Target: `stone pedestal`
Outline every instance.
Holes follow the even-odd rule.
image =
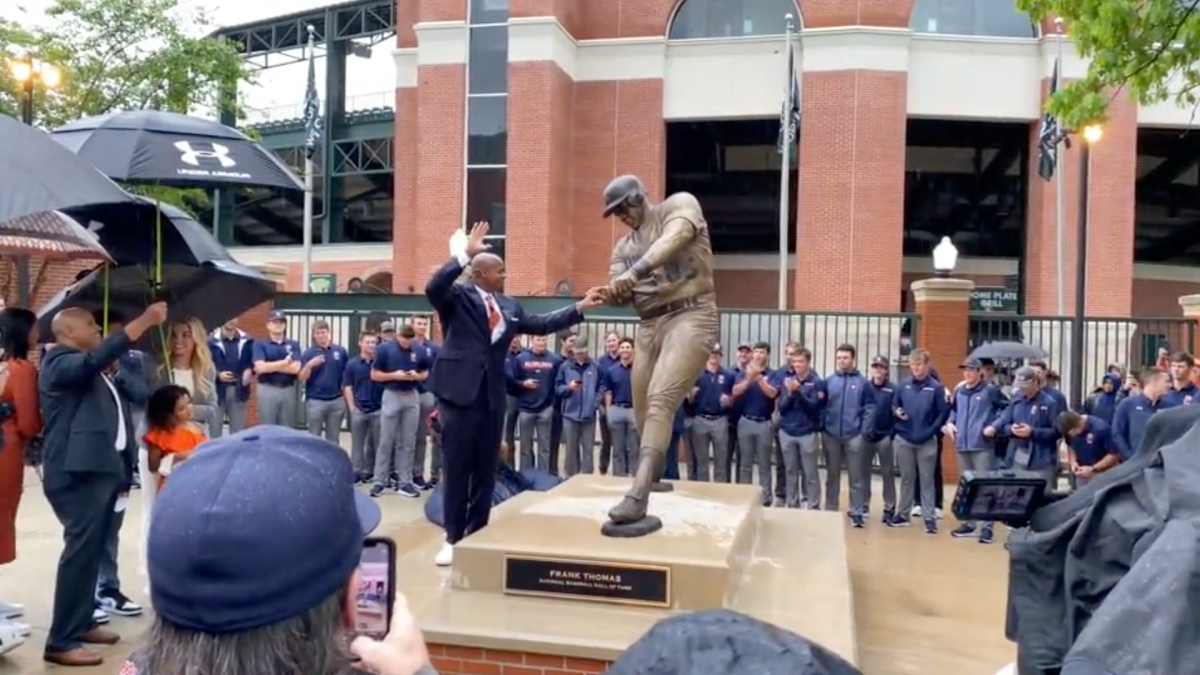
[[[599,533],[607,512],[628,491],[629,479],[580,474],[548,492],[524,492],[494,509],[489,526],[459,542],[449,574],[431,565],[439,540],[404,552],[397,573],[428,642],[446,655],[432,665],[446,673],[491,673],[500,663],[541,664],[573,672],[601,672],[660,619],[682,612],[728,607],[802,635],[856,663],[857,659],[853,597],[846,554],[844,515],[837,513],[761,508],[759,487],[675,480],[673,492],[651,494],[649,511],[663,520],[663,529],[639,539],[608,538]]]
[[[912,287],[918,319],[915,347],[928,351],[931,356],[931,362],[937,370],[942,382],[948,389],[952,389],[960,379],[957,368],[966,355],[969,339],[969,297],[975,286],[971,280],[950,277],[946,278],[937,277],[913,282]],[[942,471],[944,481],[949,485],[956,483],[960,474],[953,445],[948,439],[944,439],[942,450]]]
[[[626,482],[578,477],[526,507],[503,528],[486,528],[456,548],[452,584],[460,590],[533,595],[697,611],[733,605],[759,530],[761,494],[757,488],[719,483],[685,483],[682,490],[654,495],[654,514],[664,519],[663,535],[620,540],[598,539],[599,525],[628,488]],[[645,582],[654,574],[663,584],[660,597],[642,597],[631,574],[645,571]],[[544,579],[521,579],[526,561],[536,561]],[[536,588],[513,588],[513,585],[532,585]],[[595,528],[583,524],[583,520],[596,523]]]

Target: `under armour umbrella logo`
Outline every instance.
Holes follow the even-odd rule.
[[[211,150],[195,149],[189,141],[180,141],[173,144],[181,153],[181,161],[192,166],[200,166],[200,158],[215,160],[224,168],[231,168],[236,166],[236,161],[229,157],[230,149],[226,146],[214,143],[210,144]]]

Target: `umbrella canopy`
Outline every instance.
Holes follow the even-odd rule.
[[[163,285],[156,290],[149,279],[146,268],[139,265],[111,267],[106,275],[103,266],[88,272],[78,281],[61,292],[38,312],[42,335],[51,336],[50,321],[56,313],[66,308],[79,307],[98,313],[104,308],[106,281],[108,285],[108,307],[115,317],[137,317],[152,301],[165,300],[170,305],[170,319],[193,317],[198,319],[208,328],[213,328],[274,297],[277,286],[257,271],[229,260],[220,260],[199,266],[163,265]]]
[[[45,133],[5,115],[0,115],[0,182],[0,223],[22,216],[56,210],[75,215],[73,211],[96,205],[108,205],[115,210],[144,209],[144,205],[136,203],[132,196],[86,161],[66,150]]]
[[[1046,356],[1041,349],[1032,345],[1016,342],[989,342],[977,348],[970,354],[971,358],[998,360],[1013,360],[1042,359]]]
[[[98,207],[86,210],[78,216],[88,231],[95,235],[117,265],[153,264],[160,248],[156,242],[161,239],[162,264],[199,265],[217,260],[234,261],[205,226],[177,207],[142,197],[135,197],[144,210],[132,218],[124,209]]]
[[[188,187],[217,187],[250,186],[303,190],[303,183],[275,154],[241,132],[215,121],[174,113],[149,110],[138,110],[113,113],[74,121],[52,132],[52,137],[64,147],[92,163],[107,176],[118,181]]]
[[[47,211],[16,218],[0,223],[0,253],[39,256],[47,260],[60,261],[90,260],[111,261],[110,257],[93,233],[89,232],[71,217],[59,211]]]

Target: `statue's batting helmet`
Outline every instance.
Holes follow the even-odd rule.
[[[604,217],[609,217],[619,208],[631,200],[645,200],[646,194],[645,186],[640,179],[632,175],[622,175],[612,180],[604,189],[603,196],[605,204]]]

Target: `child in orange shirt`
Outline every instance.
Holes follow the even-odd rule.
[[[149,470],[158,475],[158,490],[162,489],[172,468],[185,461],[196,447],[207,440],[198,425],[191,421],[193,408],[191,396],[186,388],[176,385],[166,385],[155,391],[148,402],[146,414],[147,433],[142,437],[147,446]]]

